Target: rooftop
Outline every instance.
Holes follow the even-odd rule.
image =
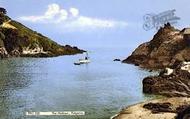
[[[190,28],[185,28],[183,34],[190,34]]]

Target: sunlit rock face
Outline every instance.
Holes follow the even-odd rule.
[[[48,53],[43,50],[43,47],[36,46],[34,49],[30,49],[29,47],[23,49],[22,54],[34,54],[43,53],[45,54]]]
[[[3,58],[8,57],[8,54],[5,48],[3,47],[1,47],[0,50],[0,57]]]
[[[173,73],[174,69],[169,68],[165,68],[164,73],[164,75],[171,75]]]
[[[188,71],[190,74],[190,62],[183,62],[182,67],[181,65],[181,70]]]

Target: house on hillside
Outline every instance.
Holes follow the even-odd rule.
[[[190,46],[190,28],[185,28],[182,30],[184,39],[186,40],[189,46]]]

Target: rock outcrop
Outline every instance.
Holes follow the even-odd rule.
[[[19,57],[17,56],[26,57],[49,57],[63,55],[71,55],[84,52],[84,50],[81,50],[76,47],[72,47],[68,45],[63,46],[58,44],[47,37],[46,37],[39,33],[30,29],[18,22],[13,20],[10,18],[4,13],[0,12],[0,56],[1,58],[8,57]]]
[[[8,57],[8,54],[5,48],[3,47],[1,47],[0,50],[0,57],[3,58]]]
[[[190,97],[190,62],[184,62],[178,66],[174,69],[169,69],[171,71],[168,75],[168,69],[167,67],[167,71],[165,71],[161,72],[158,76],[151,76],[144,78],[143,83],[143,91],[144,93],[153,94],[158,94],[166,96],[174,97],[175,96],[179,97],[181,96],[186,97]]]
[[[122,61],[119,59],[115,59],[112,61]]]
[[[112,119],[184,119],[182,118],[187,116],[187,112],[190,112],[189,109],[190,102],[190,98],[182,97],[176,97],[174,98],[168,98],[158,99],[142,103],[131,106],[128,107],[124,109],[118,114],[112,117]],[[187,119],[187,118],[183,118],[185,119]]]
[[[3,40],[5,39],[5,38],[4,34],[0,32],[0,58],[8,57],[8,54],[5,48]]]
[[[181,31],[172,27],[169,23],[164,26],[164,27],[159,29],[159,31],[155,34],[153,39],[149,42],[144,43],[139,46],[129,57],[122,61],[125,63],[129,63],[134,64],[141,67],[151,69],[161,69],[167,67],[171,67],[177,62],[188,61],[190,60],[190,56],[189,51],[190,53],[189,41],[184,38],[184,30]]]

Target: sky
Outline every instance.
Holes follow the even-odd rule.
[[[6,8],[8,12],[8,14],[11,18],[20,22],[32,29],[41,33],[49,37],[53,40],[64,45],[64,44],[68,44],[84,48],[87,47],[108,47],[115,48],[113,47],[133,48],[137,47],[141,43],[151,40],[153,35],[158,31],[154,28],[147,31],[143,29],[143,25],[145,22],[142,18],[147,14],[158,14],[168,10],[172,10],[175,9],[175,15],[181,18],[175,26],[176,27],[181,29],[185,27],[190,27],[190,17],[189,13],[190,7],[188,7],[190,0],[154,0],[156,1],[148,0],[83,0],[0,0],[0,6]]]

